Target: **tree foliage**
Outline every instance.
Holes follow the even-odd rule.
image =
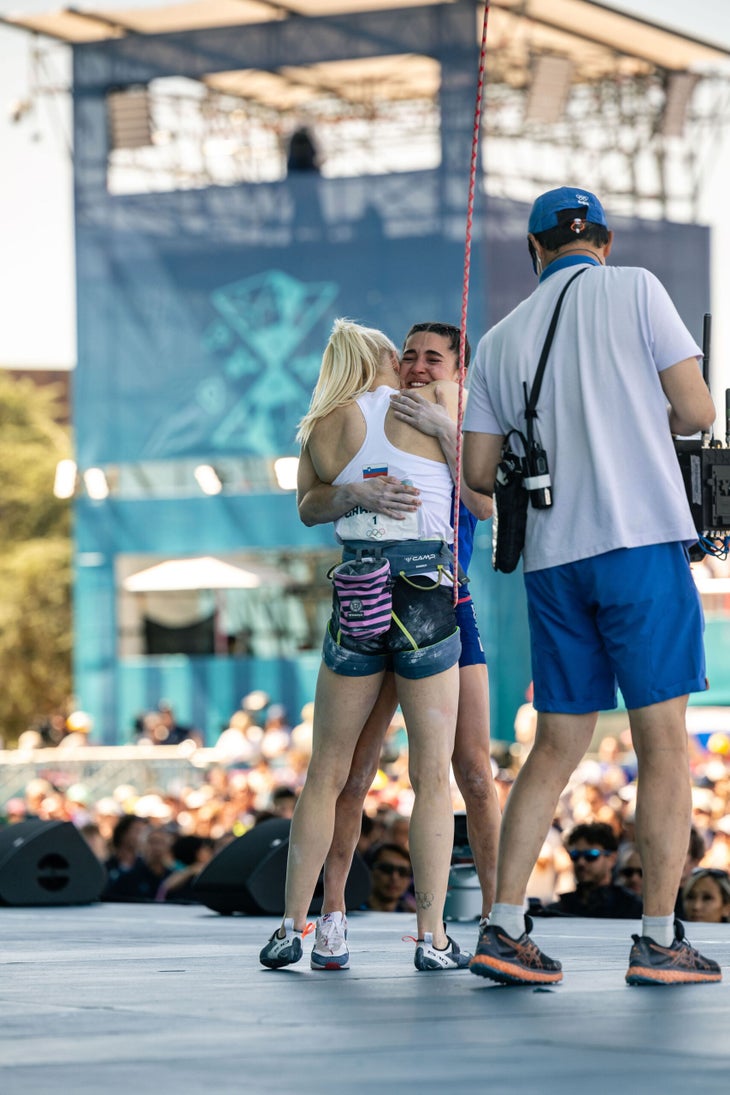
[[[70,455],[70,432],[56,421],[57,392],[26,379],[16,380],[0,371],[0,520],[3,534],[0,543],[0,671],[3,677],[0,692],[0,734],[8,744],[42,716],[65,706],[71,691],[71,651],[72,647],[70,505],[52,494],[57,461]]]

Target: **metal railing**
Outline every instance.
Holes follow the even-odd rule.
[[[59,748],[0,750],[0,806],[15,797],[23,797],[26,786],[34,778],[47,778],[56,788],[64,790],[74,784],[83,784],[91,802],[112,794],[120,784],[131,784],[140,794],[153,789],[163,791],[176,784],[197,788],[204,780],[205,771],[222,760],[214,749],[200,749],[187,742],[179,746],[83,746],[76,749]]]

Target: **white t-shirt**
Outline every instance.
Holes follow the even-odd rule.
[[[697,538],[668,424],[667,403],[657,375],[664,369],[701,353],[660,282],[646,269],[590,265],[566,293],[537,404],[536,434],[547,453],[553,488],[553,507],[542,511],[529,506],[523,570],[545,569],[621,548],[676,541],[693,543]],[[525,300],[481,339],[469,375],[469,397],[464,420],[464,431],[504,435],[515,427],[525,432],[523,381],[531,386],[554,307],[561,290],[576,271],[575,265],[556,270]]]

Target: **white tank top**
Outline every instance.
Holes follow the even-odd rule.
[[[384,424],[391,396],[397,389],[381,386],[356,399],[366,423],[366,436],[361,448],[334,480],[335,485],[356,482],[366,478],[390,475],[417,487],[420,492],[421,506],[402,521],[356,507],[335,522],[335,531],[340,540],[369,540],[376,542],[391,540],[416,540],[439,539],[450,545],[454,538],[451,524],[452,478],[447,464],[411,454],[392,445],[385,436]]]

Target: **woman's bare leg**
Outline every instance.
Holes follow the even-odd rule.
[[[489,723],[489,689],[487,668],[484,664],[478,663],[460,668],[460,693],[455,745],[452,761],[455,780],[465,802],[469,843],[473,855],[482,892],[482,915],[487,916],[491,910],[496,886],[496,871],[501,813],[491,767]]]
[[[363,677],[352,677],[335,674],[323,663],[320,668],[315,698],[313,733],[313,750],[305,784],[300,795],[292,820],[288,854],[284,919],[293,918],[295,930],[303,930],[319,874],[332,841],[337,799],[347,780],[355,747],[362,727],[371,711],[380,690],[383,674],[379,673]]]
[[[406,724],[409,744],[409,774],[415,794],[414,809],[411,817],[409,842],[416,892],[418,937],[423,938],[424,932],[432,933],[435,947],[446,948],[447,940],[443,925],[443,913],[453,848],[453,807],[450,788],[450,763],[453,750],[459,691],[459,668],[455,665],[449,669],[433,676],[416,680],[397,677],[398,693]]]
[[[337,800],[333,839],[324,864],[324,891],[322,912],[345,911],[345,888],[355,849],[361,833],[363,805],[378,769],[383,742],[398,703],[393,675],[389,672],[385,677],[378,697],[358,739],[347,781]]]

